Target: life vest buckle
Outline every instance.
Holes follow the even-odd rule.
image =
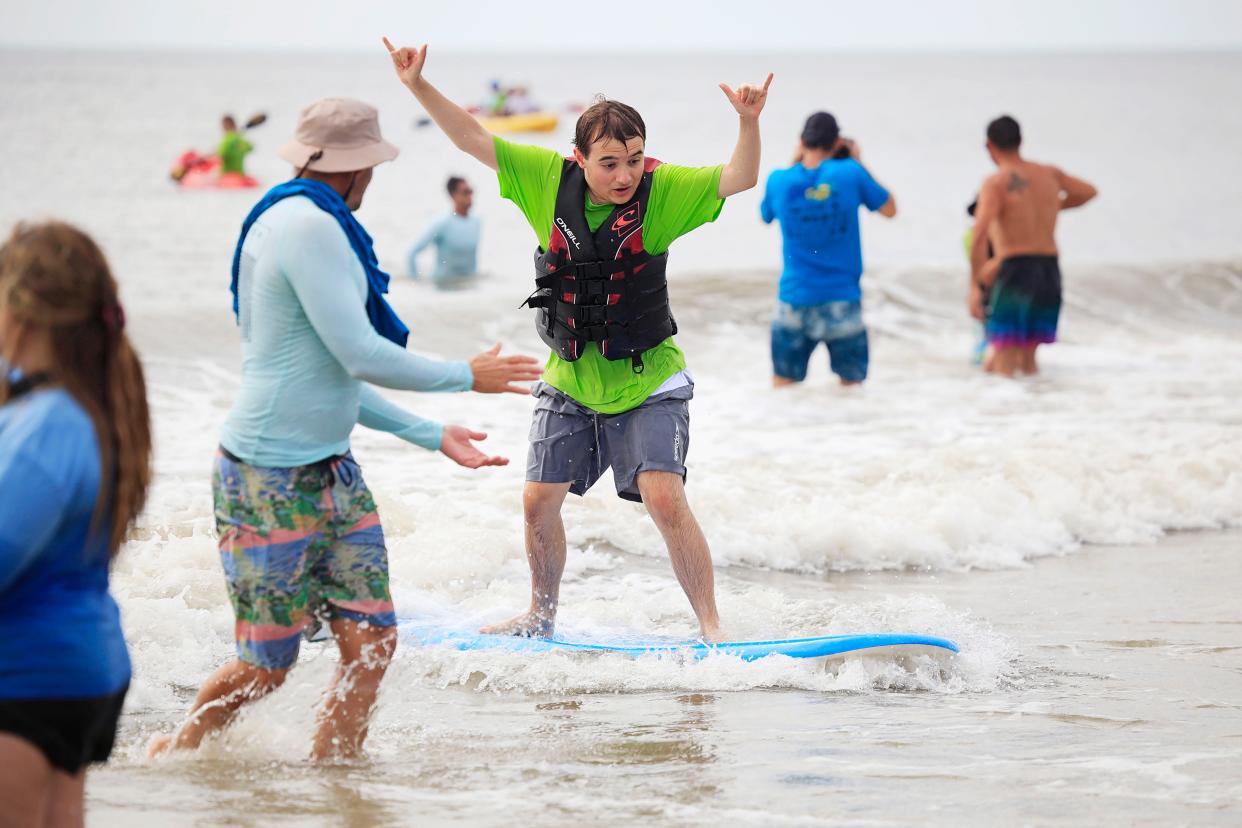
[[[584,280],[592,281],[602,279],[609,274],[603,269],[604,262],[596,260],[578,263],[574,263],[574,277]]]
[[[604,326],[607,322],[607,306],[601,304],[597,305],[583,305],[579,304],[579,311],[576,315],[580,323],[584,326]]]
[[[607,326],[604,324],[597,324],[578,328],[581,338],[586,341],[597,342],[602,342],[608,338]]]
[[[589,280],[582,282],[579,286],[579,291],[577,295],[577,303],[581,305],[602,305],[607,303],[607,295],[606,282],[599,280]]]

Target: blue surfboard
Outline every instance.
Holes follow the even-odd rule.
[[[401,630],[423,646],[447,646],[461,651],[496,650],[536,653],[553,651],[589,653],[614,653],[631,656],[680,654],[696,659],[715,654],[733,655],[750,662],[773,654],[802,659],[826,659],[854,654],[872,654],[884,656],[899,656],[925,654],[946,656],[960,651],[952,640],[918,634],[880,633],[718,643],[713,645],[693,640],[662,639],[603,641],[578,641],[559,638],[544,639],[482,634],[475,630],[410,620],[401,623]]]

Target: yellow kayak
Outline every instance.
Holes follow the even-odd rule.
[[[559,119],[557,113],[547,111],[505,116],[478,116],[479,122],[488,130],[495,133],[531,132],[547,132],[552,131],[557,127]]]

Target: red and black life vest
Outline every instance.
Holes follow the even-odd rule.
[[[667,252],[654,257],[644,250],[642,232],[654,169],[661,162],[647,158],[643,176],[631,201],[616,207],[594,233],[590,232],[585,215],[586,182],[583,171],[573,159],[565,159],[557,194],[555,212],[548,250],[538,249],[535,254],[536,290],[523,304],[537,310],[537,329],[541,337],[563,360],[579,360],[588,342],[596,342],[601,354],[610,360],[631,359],[636,372],[643,371],[641,355],[678,331],[669,306],[665,272]]]

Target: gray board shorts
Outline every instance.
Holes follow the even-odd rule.
[[[636,477],[642,471],[663,471],[679,474],[684,481],[687,472],[685,462],[689,445],[689,401],[693,396],[693,383],[654,395],[636,408],[616,414],[604,414],[586,407],[546,383],[537,382],[531,392],[537,400],[531,423],[526,478],[528,482],[571,483],[570,492],[582,496],[611,466],[618,497],[641,503]]]

